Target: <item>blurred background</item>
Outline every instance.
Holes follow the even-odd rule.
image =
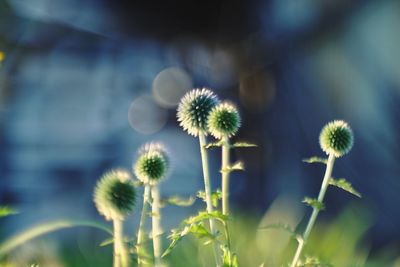
[[[162,196],[176,195],[191,196],[203,187],[197,140],[183,132],[176,120],[176,107],[182,95],[193,87],[210,87],[223,99],[231,99],[240,109],[244,125],[235,139],[258,143],[258,148],[235,150],[232,158],[245,161],[246,171],[233,174],[231,193],[233,206],[238,214],[247,214],[256,220],[268,217],[271,222],[284,218],[301,230],[311,211],[300,203],[304,195],[317,196],[325,166],[302,163],[303,158],[323,155],[318,143],[319,132],[325,123],[334,119],[343,119],[349,122],[355,132],[355,145],[351,153],[336,161],[334,177],[346,177],[363,196],[361,200],[334,188],[329,190],[326,200],[327,210],[321,214],[320,223],[329,222],[344,212],[362,216],[363,233],[356,245],[364,248],[368,257],[384,254],[388,257],[400,256],[400,163],[400,30],[400,2],[396,0],[368,1],[353,0],[339,1],[323,0],[209,1],[45,0],[0,0],[0,51],[5,54],[0,59],[0,204],[16,207],[21,213],[0,220],[2,239],[33,224],[60,218],[70,218],[104,220],[97,213],[92,202],[93,188],[100,174],[113,167],[131,168],[137,150],[142,143],[153,140],[164,141],[172,151],[174,165],[170,178],[162,186]],[[50,236],[43,246],[52,247],[46,253],[56,251],[61,239],[66,244],[77,245],[81,263],[87,258],[84,246],[98,233],[84,228]],[[195,212],[203,203],[197,203],[191,208],[168,207],[164,209],[166,230],[176,226],[182,218]],[[213,187],[219,187],[219,152],[214,149],[210,154],[213,172]],[[135,213],[127,230],[132,232],[138,223]]]

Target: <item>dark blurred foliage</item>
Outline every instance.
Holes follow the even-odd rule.
[[[323,154],[318,145],[319,131],[326,122],[336,118],[347,120],[355,130],[355,145],[350,154],[338,160],[334,170],[335,177],[346,177],[364,195],[360,201],[332,188],[327,195],[327,209],[321,217],[322,222],[332,219],[352,201],[367,210],[373,223],[365,239],[375,253],[385,246],[400,246],[399,214],[400,188],[399,168],[400,74],[400,2],[395,0],[374,1],[284,0],[256,1],[209,1],[13,0],[2,0],[0,4],[0,50],[7,55],[0,68],[0,204],[12,204],[21,210],[21,214],[3,220],[4,228],[12,232],[35,222],[62,217],[95,218],[101,220],[92,205],[92,190],[97,178],[110,167],[130,167],[137,149],[143,142],[155,139],[165,141],[174,153],[174,172],[161,188],[164,195],[178,194],[193,195],[202,185],[197,142],[180,129],[175,118],[175,108],[180,97],[192,87],[210,86],[222,98],[229,98],[239,105],[243,119],[243,126],[236,139],[258,143],[258,148],[234,151],[233,159],[246,162],[246,171],[232,176],[232,199],[238,212],[245,210],[261,217],[275,199],[283,194],[291,196],[291,205],[300,210],[303,195],[317,195],[323,173],[323,166],[302,164],[302,158]],[[167,221],[166,228],[175,226],[185,214],[191,214],[193,210],[170,208],[165,210]],[[218,186],[219,153],[213,150],[214,187]]]

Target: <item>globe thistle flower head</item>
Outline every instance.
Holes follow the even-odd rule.
[[[207,134],[207,119],[210,112],[219,102],[217,96],[209,89],[204,88],[202,89],[194,89],[187,93],[183,96],[178,107],[177,112],[178,121],[185,131],[194,136],[198,136],[199,133]]]
[[[169,169],[169,156],[165,147],[160,143],[153,142],[143,145],[139,151],[139,155],[133,167],[135,174],[139,180],[146,184],[156,184],[165,177],[166,177]]]
[[[122,220],[127,216],[128,216],[135,206],[136,196],[136,191],[132,180],[128,171],[119,169],[106,172],[97,183],[94,192],[94,201],[97,209],[107,220],[111,220],[115,219]]]
[[[209,131],[215,138],[220,139],[224,136],[230,137],[236,134],[240,126],[241,122],[240,115],[235,105],[228,102],[222,102],[213,108],[209,115],[208,120],[208,127]]]
[[[327,154],[332,154],[337,158],[342,156],[348,153],[351,149],[353,145],[354,140],[353,133],[349,125],[345,121],[341,120],[335,120],[325,125],[321,131],[319,139],[320,145],[323,151]]]

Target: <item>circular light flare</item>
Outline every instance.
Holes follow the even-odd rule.
[[[129,108],[128,115],[128,120],[131,127],[138,132],[144,134],[152,134],[157,132],[161,130],[165,125],[167,121],[167,115],[166,110],[162,108],[156,103],[151,95],[142,95],[135,99],[131,104]]]
[[[193,83],[191,78],[187,72],[180,68],[174,67],[170,67],[172,68],[167,68],[158,73],[153,82],[152,90],[155,101],[161,106],[167,108],[172,108],[177,106],[182,96],[193,87]]]

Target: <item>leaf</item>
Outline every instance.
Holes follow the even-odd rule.
[[[332,177],[329,181],[329,185],[331,185],[339,188],[360,198],[363,196],[358,192],[358,191],[353,188],[352,184],[345,179],[346,178],[341,178],[337,180]]]
[[[314,198],[305,197],[302,202],[314,208],[315,209],[320,210],[324,210],[325,208],[325,207],[324,203],[321,202]]]
[[[35,238],[43,235],[48,233],[63,229],[75,227],[79,227],[83,226],[96,228],[104,231],[112,235],[113,233],[110,227],[97,222],[91,221],[67,220],[59,220],[38,225],[34,226],[15,235],[11,237],[0,245],[0,256],[2,256],[13,250],[19,246]]]
[[[102,241],[99,245],[101,247],[107,246],[113,244],[114,242],[114,238],[112,237],[110,238],[108,238]]]
[[[220,189],[215,190],[217,191],[212,192],[212,203],[213,207],[217,208],[218,207],[218,203],[221,198],[222,200],[222,193]],[[197,196],[199,198],[205,202],[206,204],[206,199],[205,192],[203,191],[198,191]]]
[[[170,245],[169,246],[164,252],[162,255],[162,257],[164,257],[168,255],[182,239],[185,236],[189,233],[189,226],[185,226],[184,228],[173,229],[172,228],[171,233],[168,237],[171,241]]]
[[[206,196],[204,191],[203,190],[199,190],[201,191],[198,191],[196,196],[200,199],[204,201],[202,202],[206,202]]]
[[[244,148],[253,147],[257,147],[257,145],[252,143],[242,142],[237,142],[232,145],[231,146],[231,147],[236,148]]]
[[[205,227],[204,223],[202,222],[198,224],[194,224],[190,227],[190,231],[189,232],[193,234],[198,238],[208,238],[212,240],[214,239],[214,237]]]
[[[239,161],[230,166],[226,168],[220,170],[222,171],[220,171],[221,173],[226,172],[238,171],[242,171],[244,170],[244,166],[243,162]]]
[[[213,235],[204,227],[204,220],[209,220],[207,219],[213,218],[218,220],[224,222],[228,220],[228,216],[224,215],[219,211],[215,211],[210,213],[204,211],[200,211],[197,215],[189,217],[183,221],[181,227],[171,230],[171,234],[167,237],[172,241],[169,246],[162,255],[163,258],[168,255],[173,249],[182,239],[184,237],[189,234],[194,234],[198,238],[205,238],[208,240],[213,240],[217,237]]]
[[[243,162],[239,161],[235,163],[231,166],[230,165],[230,170],[233,171],[242,171],[244,170],[244,166]]]
[[[172,196],[168,198],[161,200],[161,206],[163,207],[166,205],[173,205],[183,207],[187,207],[193,205],[195,198],[191,196],[189,198],[185,199],[181,198],[178,196]]]
[[[318,258],[314,257],[306,257],[305,261],[303,262],[299,262],[297,265],[297,267],[332,267],[334,266],[328,263],[321,262]]]
[[[222,194],[221,190],[218,189],[218,190],[212,193],[212,203],[213,207],[217,208],[218,206],[219,200],[222,199]]]
[[[205,211],[200,211],[197,215],[190,217],[183,221],[187,224],[190,224],[198,222],[205,220],[212,219],[216,219],[223,223],[227,221],[229,217],[226,215],[222,214],[222,212],[220,211],[214,211],[210,213],[209,213]]]
[[[281,223],[274,223],[276,224],[272,224],[264,226],[259,228],[259,230],[263,230],[274,229],[282,230],[290,234],[291,236],[296,237],[297,234],[291,226],[287,224]]]
[[[0,218],[3,217],[5,217],[11,215],[18,214],[19,212],[15,209],[8,206],[0,206]]]
[[[318,163],[327,164],[327,160],[326,158],[322,158],[314,156],[312,157],[301,160],[304,162],[309,163]]]
[[[228,246],[223,245],[222,244],[221,249],[223,252],[223,263],[222,267],[238,267],[237,257],[236,254],[231,251]]]
[[[216,148],[217,147],[221,147],[223,142],[221,141],[216,142],[210,143],[205,146],[206,149]]]

